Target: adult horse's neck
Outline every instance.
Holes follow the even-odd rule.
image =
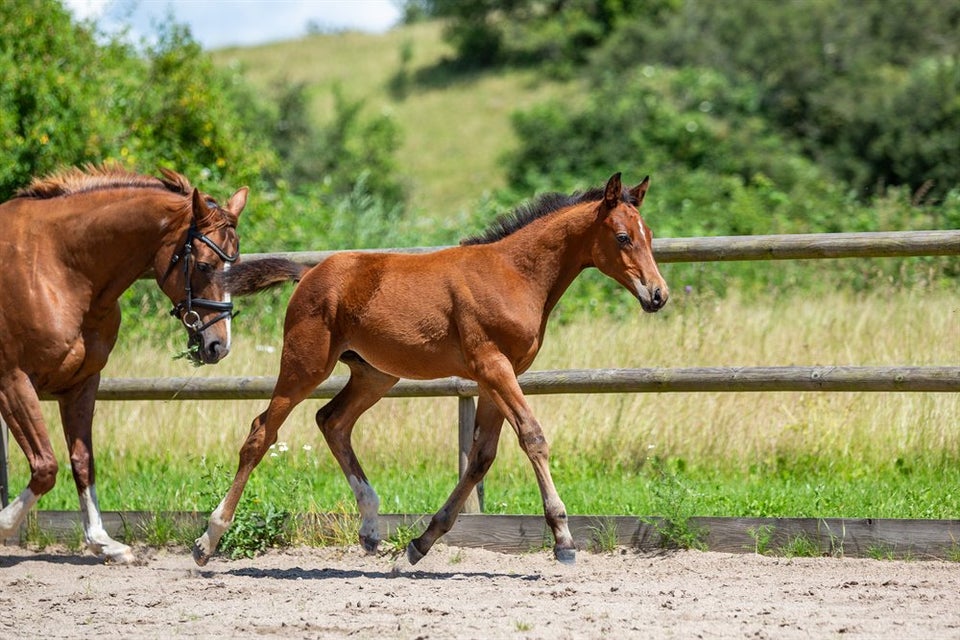
[[[155,258],[160,250],[177,242],[191,212],[189,198],[159,189],[123,188],[76,194],[65,199],[63,207],[56,217],[56,242],[61,260],[72,267],[77,276],[89,280],[91,303],[110,305],[145,272],[156,264]]]
[[[582,270],[593,265],[590,249],[592,244],[591,236],[595,231],[598,211],[596,202],[586,202],[565,208],[538,219],[510,234],[497,243],[498,247],[541,293],[545,320],[569,286]]]

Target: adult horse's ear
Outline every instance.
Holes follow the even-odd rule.
[[[603,204],[605,209],[613,209],[618,205],[622,197],[622,193],[621,172],[618,172],[609,178],[604,191],[604,199]]]
[[[208,224],[212,224],[214,214],[216,210],[208,205],[206,200],[198,189],[194,188],[192,194],[192,203],[194,223],[198,229],[202,229],[207,228]]]
[[[158,167],[163,177],[161,181],[171,190],[185,195],[193,189],[188,179],[181,174],[165,167]]]
[[[632,199],[636,200],[636,207],[639,208],[643,201],[646,193],[649,187],[649,176],[646,176],[639,184],[629,190],[629,193]]]
[[[248,187],[244,186],[237,190],[229,199],[224,212],[228,218],[231,225],[236,227],[239,217],[246,204],[249,191]]]

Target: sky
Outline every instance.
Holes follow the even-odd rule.
[[[66,5],[78,19],[94,19],[101,29],[111,32],[123,25],[129,25],[131,37],[135,40],[153,33],[158,22],[164,22],[172,15],[175,21],[189,26],[194,39],[207,50],[236,45],[245,46],[298,38],[307,34],[309,23],[324,31],[353,30],[381,33],[398,23],[401,12],[394,0],[63,0]]]

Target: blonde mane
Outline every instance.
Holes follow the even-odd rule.
[[[71,167],[44,177],[35,178],[28,186],[18,191],[14,197],[44,199],[90,191],[115,188],[155,188],[166,189],[185,196],[190,195],[192,187],[185,177],[173,171],[161,169],[164,179],[134,173],[114,164],[96,165],[88,164],[83,168]]]

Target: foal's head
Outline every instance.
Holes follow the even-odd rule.
[[[621,174],[617,173],[608,180],[598,207],[597,219],[599,230],[595,237],[591,252],[594,264],[598,269],[618,282],[638,298],[643,309],[648,312],[656,312],[665,305],[669,294],[667,285],[660,273],[652,252],[652,232],[638,212],[649,185],[649,176],[635,187],[624,190],[621,183]]]
[[[232,303],[224,285],[223,273],[239,258],[239,241],[236,229],[239,216],[246,204],[248,189],[244,186],[232,195],[225,206],[221,207],[213,198],[193,188],[191,196],[191,211],[178,233],[176,243],[169,250],[158,253],[155,266],[159,285],[174,305],[171,314],[180,319],[189,334],[188,357],[196,364],[213,364],[226,357],[230,349],[231,333]],[[172,172],[164,172],[168,180],[177,179],[186,180]]]

